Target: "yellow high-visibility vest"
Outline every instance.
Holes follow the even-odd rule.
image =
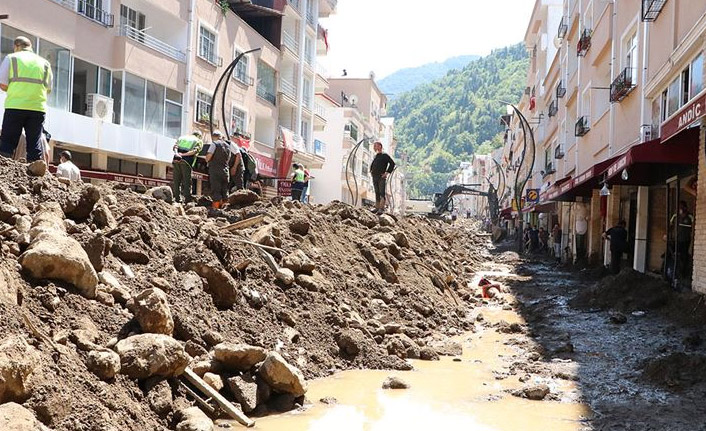
[[[47,104],[47,88],[51,80],[51,68],[49,62],[33,52],[28,50],[24,50],[8,55],[10,65],[7,95],[5,103],[5,109],[16,109],[46,112]]]

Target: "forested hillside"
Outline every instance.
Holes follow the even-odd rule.
[[[378,84],[381,90],[388,95],[389,99],[394,99],[405,92],[411,90],[420,85],[429,83],[446,75],[450,70],[463,68],[473,61],[481,57],[476,55],[464,55],[450,58],[442,62],[429,63],[421,66],[402,69],[397,71],[381,80]]]
[[[449,177],[458,167],[459,162],[470,160],[474,153],[487,153],[501,145],[503,129],[498,119],[506,110],[502,101],[518,102],[525,86],[528,63],[527,53],[522,43],[513,46],[493,51],[490,55],[474,61],[461,70],[451,70],[446,76],[431,83],[420,86],[402,95],[393,101],[389,108],[389,115],[395,117],[395,132],[399,142],[396,155],[407,154],[409,162],[408,171],[411,175],[409,197],[421,197],[443,190]]]

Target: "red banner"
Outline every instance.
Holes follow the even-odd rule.
[[[277,164],[275,159],[270,157],[253,152],[249,152],[253,157],[257,163],[258,170],[260,175],[270,177],[272,178],[277,177]]]

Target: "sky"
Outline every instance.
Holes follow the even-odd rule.
[[[328,29],[330,49],[327,57],[319,59],[333,77],[339,76],[345,68],[351,77],[366,77],[373,70],[378,80],[402,68],[412,67],[461,55],[487,55],[493,49],[511,45],[522,41],[536,0],[339,0],[336,14],[321,20],[321,25]]]

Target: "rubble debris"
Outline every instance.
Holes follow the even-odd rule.
[[[270,352],[258,369],[258,374],[273,390],[297,396],[305,395],[308,386],[300,370],[286,362],[279,353],[274,352]]]
[[[0,404],[0,428],[4,431],[52,431],[41,423],[30,410],[17,403],[9,402],[10,403]]]
[[[166,293],[157,287],[144,290],[134,297],[131,308],[143,332],[172,335],[174,327],[174,323],[169,306]]]
[[[550,390],[548,385],[544,384],[539,384],[535,385],[531,385],[511,392],[513,396],[539,401],[543,400],[550,394]]]
[[[396,376],[390,376],[384,381],[382,385],[382,389],[395,389],[393,390],[402,389],[406,389],[410,388],[410,385],[400,378]]]
[[[0,403],[11,401],[17,401],[21,402],[25,400],[29,394],[29,380],[32,373],[38,365],[40,359],[37,350],[28,344],[24,339],[19,336],[7,336],[0,341]]]
[[[118,342],[115,347],[121,361],[121,373],[135,379],[144,379],[154,376],[171,377],[181,375],[191,360],[179,342],[168,336],[160,334],[140,334],[129,337]]]

